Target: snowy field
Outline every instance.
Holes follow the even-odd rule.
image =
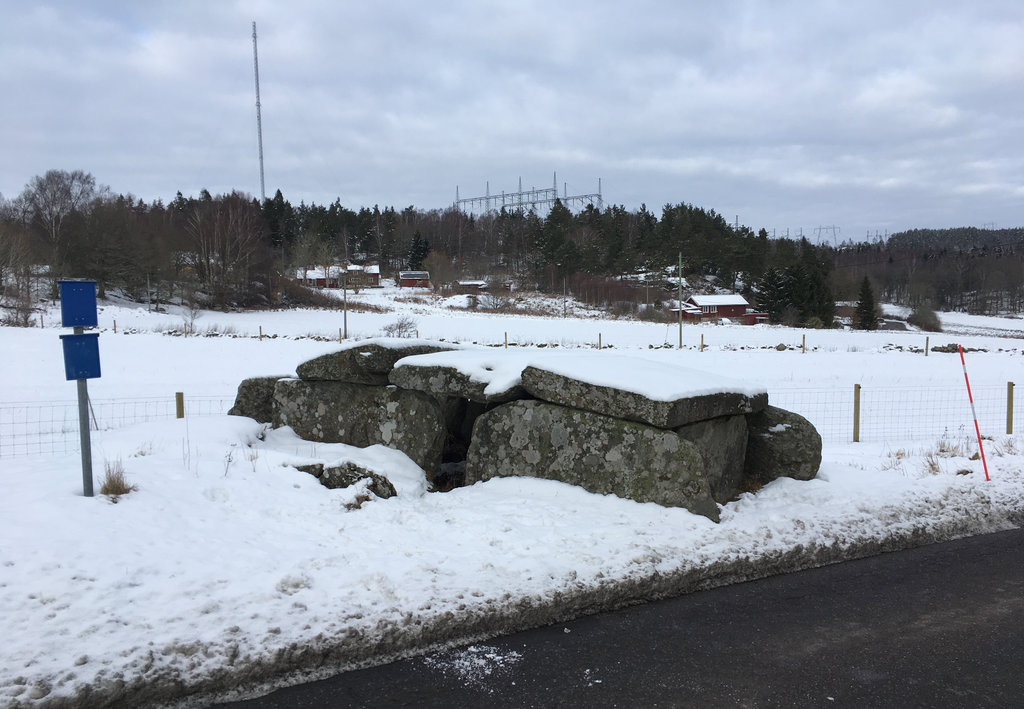
[[[405,455],[386,448],[309,443],[246,419],[215,414],[114,426],[102,420],[103,402],[173,399],[174,392],[229,401],[244,376],[293,373],[298,363],[337,348],[342,312],[314,310],[248,313],[201,313],[193,324],[200,336],[180,337],[186,318],[180,312],[154,313],[132,303],[101,303],[99,340],[103,377],[88,382],[100,430],[92,433],[96,488],[107,466],[121,466],[136,490],[118,499],[83,496],[78,451],[11,455],[15,424],[31,407],[56,409],[75,399],[75,384],[64,380],[58,310],[46,312],[42,329],[0,329],[6,366],[0,372],[0,515],[4,527],[0,540],[0,703],[12,706],[84,706],[112,699],[136,705],[166,702],[183,687],[214,693],[243,682],[253,688],[274,672],[341,669],[426,647],[430,641],[453,642],[645,598],[916,543],[1017,526],[1024,518],[1024,435],[1005,435],[1007,387],[1023,371],[1022,320],[941,314],[948,333],[816,331],[764,326],[685,326],[680,350],[677,326],[605,319],[559,299],[549,301],[550,317],[461,310],[466,298],[438,299],[383,289],[350,296],[385,312],[348,312],[349,338],[377,337],[401,318],[409,318],[419,338],[439,339],[518,352],[608,348],[609,363],[628,356],[729,377],[767,388],[772,402],[807,415],[824,434],[823,465],[816,481],[780,480],[723,506],[720,525],[684,511],[591,494],[568,485],[533,479],[497,479],[447,493],[428,493],[423,473]],[[328,490],[294,464],[351,460],[389,476],[400,495],[358,504],[361,489]],[[978,408],[990,481],[985,481],[958,354],[923,352],[926,336],[932,346],[962,343]],[[852,387],[863,387],[861,442],[852,443]]]

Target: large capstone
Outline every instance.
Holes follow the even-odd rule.
[[[234,404],[228,412],[229,415],[243,416],[251,418],[261,423],[270,423],[273,419],[273,396],[275,385],[281,376],[266,376],[245,379],[239,384]]]
[[[389,381],[393,384],[403,388],[425,392],[440,398],[461,398],[484,404],[502,403],[525,397],[525,393],[520,386],[512,386],[492,392],[487,389],[492,382],[474,378],[456,366],[443,364],[419,364],[420,357],[408,362],[403,362],[390,372]]]
[[[450,350],[455,348],[439,343],[414,340],[391,339],[366,342],[315,358],[297,366],[297,374],[300,379],[314,381],[337,381],[362,384],[385,385],[389,383],[388,376],[397,361],[404,357]]]
[[[762,483],[768,483],[780,477],[788,477],[800,480],[809,480],[815,477],[820,466],[822,445],[821,436],[810,422],[800,415],[774,406],[770,406],[760,412],[747,417],[748,433],[745,468],[746,476]]]
[[[571,374],[572,361],[567,359],[552,360],[557,367],[554,371],[546,366],[527,366],[522,373],[522,386],[530,395],[548,402],[669,429],[708,419],[756,412],[767,406],[767,393],[763,391],[752,392],[740,387],[721,386],[711,375],[634,358],[622,358],[617,374],[622,381],[614,386],[591,382],[584,376]],[[686,393],[665,400],[652,398],[646,391],[670,392],[674,389]],[[637,379],[640,385],[632,388],[630,378]]]
[[[300,438],[311,441],[338,442],[360,447],[381,444],[402,451],[427,472],[435,470],[440,463],[445,434],[445,421],[441,408],[433,398],[420,392],[402,390],[391,386],[374,386],[342,382],[284,379],[277,382],[274,394],[274,427],[290,426]]]
[[[662,430],[633,422],[537,401],[518,401],[499,406],[480,416],[476,422],[466,464],[466,484],[501,476],[528,476],[563,481],[599,494],[611,494],[634,500],[684,508],[717,521],[719,512],[703,474],[704,464],[696,445],[673,431]]]
[[[729,416],[690,424],[674,429],[678,434],[695,444],[701,453],[705,465],[704,472],[709,484],[712,496],[716,502],[724,504],[737,495],[744,474],[745,452],[748,434],[746,416]]]

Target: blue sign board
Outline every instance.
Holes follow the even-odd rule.
[[[59,281],[61,306],[62,326],[67,327],[94,327],[98,326],[96,291],[96,281]]]
[[[59,335],[63,346],[66,380],[74,380],[100,378],[100,368],[98,342],[99,333],[85,333],[77,334]]]

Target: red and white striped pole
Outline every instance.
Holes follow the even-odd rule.
[[[965,381],[968,393],[978,440],[980,453],[984,469],[986,481],[990,480],[981,437],[974,404],[967,373],[963,350],[962,346],[958,345],[958,350],[960,355],[964,373]]]

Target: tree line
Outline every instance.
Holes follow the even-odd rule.
[[[0,281],[8,315],[19,302],[30,307],[30,281],[42,270],[51,285],[67,277],[96,279],[101,297],[112,287],[140,300],[197,302],[210,308],[265,307],[300,302],[307,294],[294,283],[298,269],[342,262],[378,263],[385,277],[403,269],[428,269],[435,281],[492,278],[515,282],[519,288],[572,294],[599,305],[657,303],[670,299],[676,290],[671,279],[681,265],[683,277],[741,292],[776,322],[829,327],[835,322],[835,300],[854,299],[865,275],[886,301],[909,304],[927,301],[941,307],[973,309],[1021,305],[1021,231],[976,234],[965,252],[963,234],[948,234],[941,244],[934,233],[912,232],[894,235],[884,245],[846,244],[837,249],[800,240],[769,238],[766,230],[730,224],[714,210],[682,202],[664,205],[658,214],[643,205],[636,211],[613,205],[598,210],[593,204],[574,214],[558,201],[547,214],[518,210],[469,215],[453,207],[438,209],[379,207],[350,209],[337,200],[327,205],[288,202],[280,190],[262,202],[238,191],[214,196],[204,189],[195,197],[178,194],[168,203],[114,194],[84,171],[52,170],[29,181],[19,196],[0,200]]]
[[[988,315],[1024,312],[1024,229],[985,229],[963,227],[948,229],[916,229],[893,234],[883,243],[844,244],[834,255],[835,268],[833,281],[840,294],[851,294],[864,277],[869,278],[881,300],[910,307]]]

